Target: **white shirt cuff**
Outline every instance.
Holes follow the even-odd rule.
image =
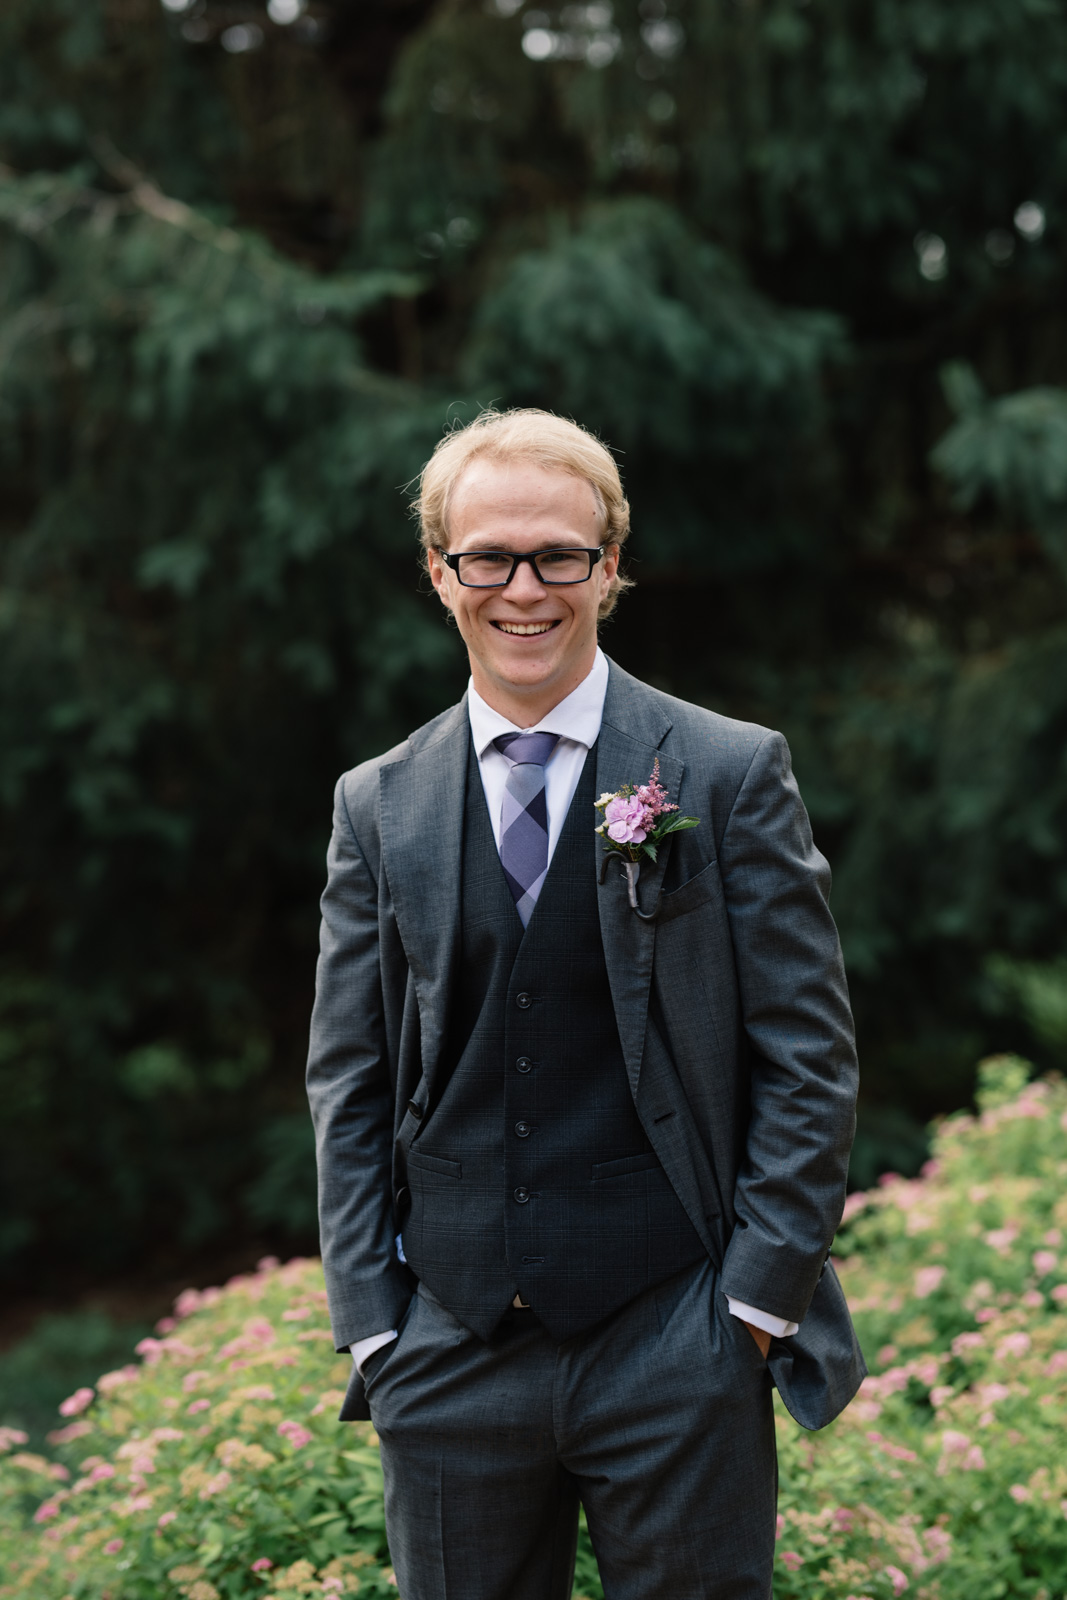
[[[799,1329],[799,1323],[786,1320],[758,1309],[727,1296],[728,1308],[731,1314],[776,1337],[783,1338],[796,1334]]]
[[[366,1337],[349,1346],[355,1365],[362,1377],[363,1365],[370,1355],[380,1348],[396,1339],[398,1334],[395,1329]]]

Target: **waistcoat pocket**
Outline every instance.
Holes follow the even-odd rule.
[[[462,1178],[462,1166],[460,1162],[445,1158],[435,1156],[420,1150],[415,1146],[408,1151],[407,1163],[409,1168],[417,1168],[458,1180]]]

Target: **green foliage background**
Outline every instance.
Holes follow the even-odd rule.
[[[640,583],[604,636],[610,654],[672,692],[784,728],[835,884],[866,1069],[856,1180],[918,1160],[926,1117],[967,1100],[976,1056],[1011,1041],[1048,1066],[1067,1055],[1067,396],[1065,371],[1067,5],[1054,0],[607,0],[524,9],[508,0],[320,0],[286,26],[251,1],[166,10],[155,0],[9,0],[0,16],[0,981],[0,1272],[54,1290],[93,1276],[158,1270],[246,1238],[307,1245],[315,1236],[301,1070],[332,780],[456,698],[464,682],[463,652],[420,587],[403,491],[446,424],[487,402],[544,404],[597,428],[619,452],[634,512],[633,570]]]

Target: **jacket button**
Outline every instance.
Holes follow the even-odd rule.
[[[534,1064],[530,1058],[523,1056],[518,1058],[515,1064],[517,1070],[521,1073],[528,1073],[532,1068]]]
[[[514,1132],[519,1138],[525,1138],[529,1136],[532,1131],[531,1125],[525,1121],[520,1121],[515,1124]]]
[[[414,1116],[416,1120],[421,1120],[423,1113],[423,1109],[414,1099],[408,1102],[408,1110]]]
[[[528,992],[519,992],[516,998],[516,1003],[519,1009],[528,1009],[532,1003],[532,998]]]
[[[526,1204],[530,1198],[530,1193],[529,1189],[523,1186],[515,1189],[512,1196],[517,1204]]]

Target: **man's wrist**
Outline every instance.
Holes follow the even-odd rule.
[[[789,1321],[727,1296],[728,1309],[732,1315],[774,1337],[782,1338],[791,1336],[799,1330],[799,1324],[794,1321]]]
[[[368,1336],[349,1346],[350,1352],[358,1372],[363,1376],[363,1367],[368,1358],[376,1351],[397,1338],[399,1332],[395,1329]]]

